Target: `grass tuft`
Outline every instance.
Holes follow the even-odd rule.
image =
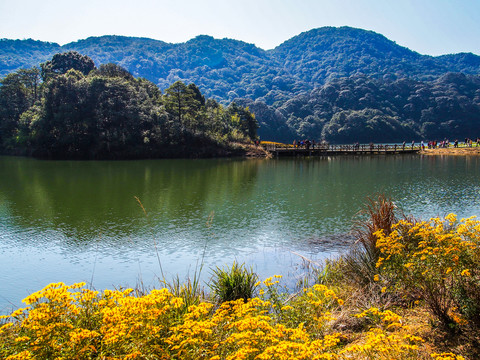
[[[253,272],[252,268],[248,269],[244,264],[239,264],[234,261],[230,268],[221,268],[217,267],[213,271],[210,287],[215,297],[221,302],[231,301],[235,300],[242,299],[246,302],[248,299],[253,297],[257,286],[258,278],[257,274]]]

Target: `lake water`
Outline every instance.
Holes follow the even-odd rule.
[[[283,274],[291,284],[302,272],[301,259],[297,254],[316,260],[336,255],[348,246],[351,221],[368,196],[381,191],[391,197],[404,212],[424,219],[453,212],[462,217],[480,214],[480,157],[442,157],[411,155],[282,159],[159,160],[102,162],[42,161],[27,158],[0,157],[0,314],[22,305],[20,299],[52,282],[70,283],[85,281],[97,289],[157,285],[163,276],[168,280],[177,275],[182,279],[193,276],[203,262],[201,277],[206,282],[214,266],[231,265],[234,260],[251,265],[262,278],[276,274]]]

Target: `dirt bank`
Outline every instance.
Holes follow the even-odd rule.
[[[420,154],[427,155],[480,155],[480,147],[466,147],[456,148],[450,147],[452,148],[443,148],[431,149],[427,149],[420,151]]]

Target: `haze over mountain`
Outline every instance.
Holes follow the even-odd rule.
[[[30,40],[0,40],[0,76],[19,68],[33,66],[49,59],[55,53],[74,50],[91,57],[97,64],[114,63],[123,67],[137,77],[143,77],[158,85],[163,90],[178,80],[196,84],[205,96],[227,104],[234,100],[252,108],[260,124],[260,136],[288,140],[298,136],[320,137],[325,126],[341,111],[360,111],[375,109],[403,124],[412,124],[405,133],[390,129],[397,141],[404,136],[421,137],[440,135],[437,131],[426,131],[436,125],[423,126],[427,122],[436,124],[426,113],[437,113],[436,107],[443,107],[441,119],[460,121],[454,106],[446,107],[435,98],[448,98],[450,102],[463,105],[463,114],[469,113],[469,132],[478,128],[479,119],[473,115],[479,106],[478,79],[480,72],[480,56],[469,53],[453,54],[434,57],[420,54],[397,44],[378,33],[349,27],[325,27],[307,31],[286,41],[274,49],[266,51],[245,42],[229,39],[216,39],[202,34],[184,43],[172,44],[152,39],[115,36],[93,37],[64,45]],[[391,92],[376,92],[391,86],[396,87],[401,79],[410,80],[403,83],[404,95],[409,94],[401,103],[381,96],[401,96]],[[460,79],[445,77],[446,73],[463,73],[468,85],[456,86],[453,93],[447,79]],[[331,141],[352,140],[354,127],[340,136],[328,136]],[[370,89],[358,91],[352,82]],[[333,93],[328,85],[335,81],[337,88]],[[419,88],[425,89],[431,96],[425,94],[417,94]],[[350,96],[352,101],[337,100],[339,95],[343,98]],[[372,138],[377,132],[365,134],[365,139]],[[404,106],[417,109],[413,112],[404,111]],[[349,94],[341,86],[347,81]],[[463,94],[465,86],[469,88],[468,95]],[[421,97],[414,105],[413,96]],[[337,80],[350,77],[355,80]],[[356,101],[365,98],[369,101]]]

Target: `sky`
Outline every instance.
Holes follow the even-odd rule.
[[[422,54],[435,55],[463,52],[472,52],[480,56],[480,0],[234,0],[55,0],[0,0],[0,38],[17,39],[33,39],[58,43],[62,45],[92,36],[111,35],[120,35],[151,38],[171,43],[185,42],[199,35],[210,35],[216,38],[230,38],[252,43],[265,50],[271,49],[301,32],[324,26],[348,26],[375,31],[400,44]]]

